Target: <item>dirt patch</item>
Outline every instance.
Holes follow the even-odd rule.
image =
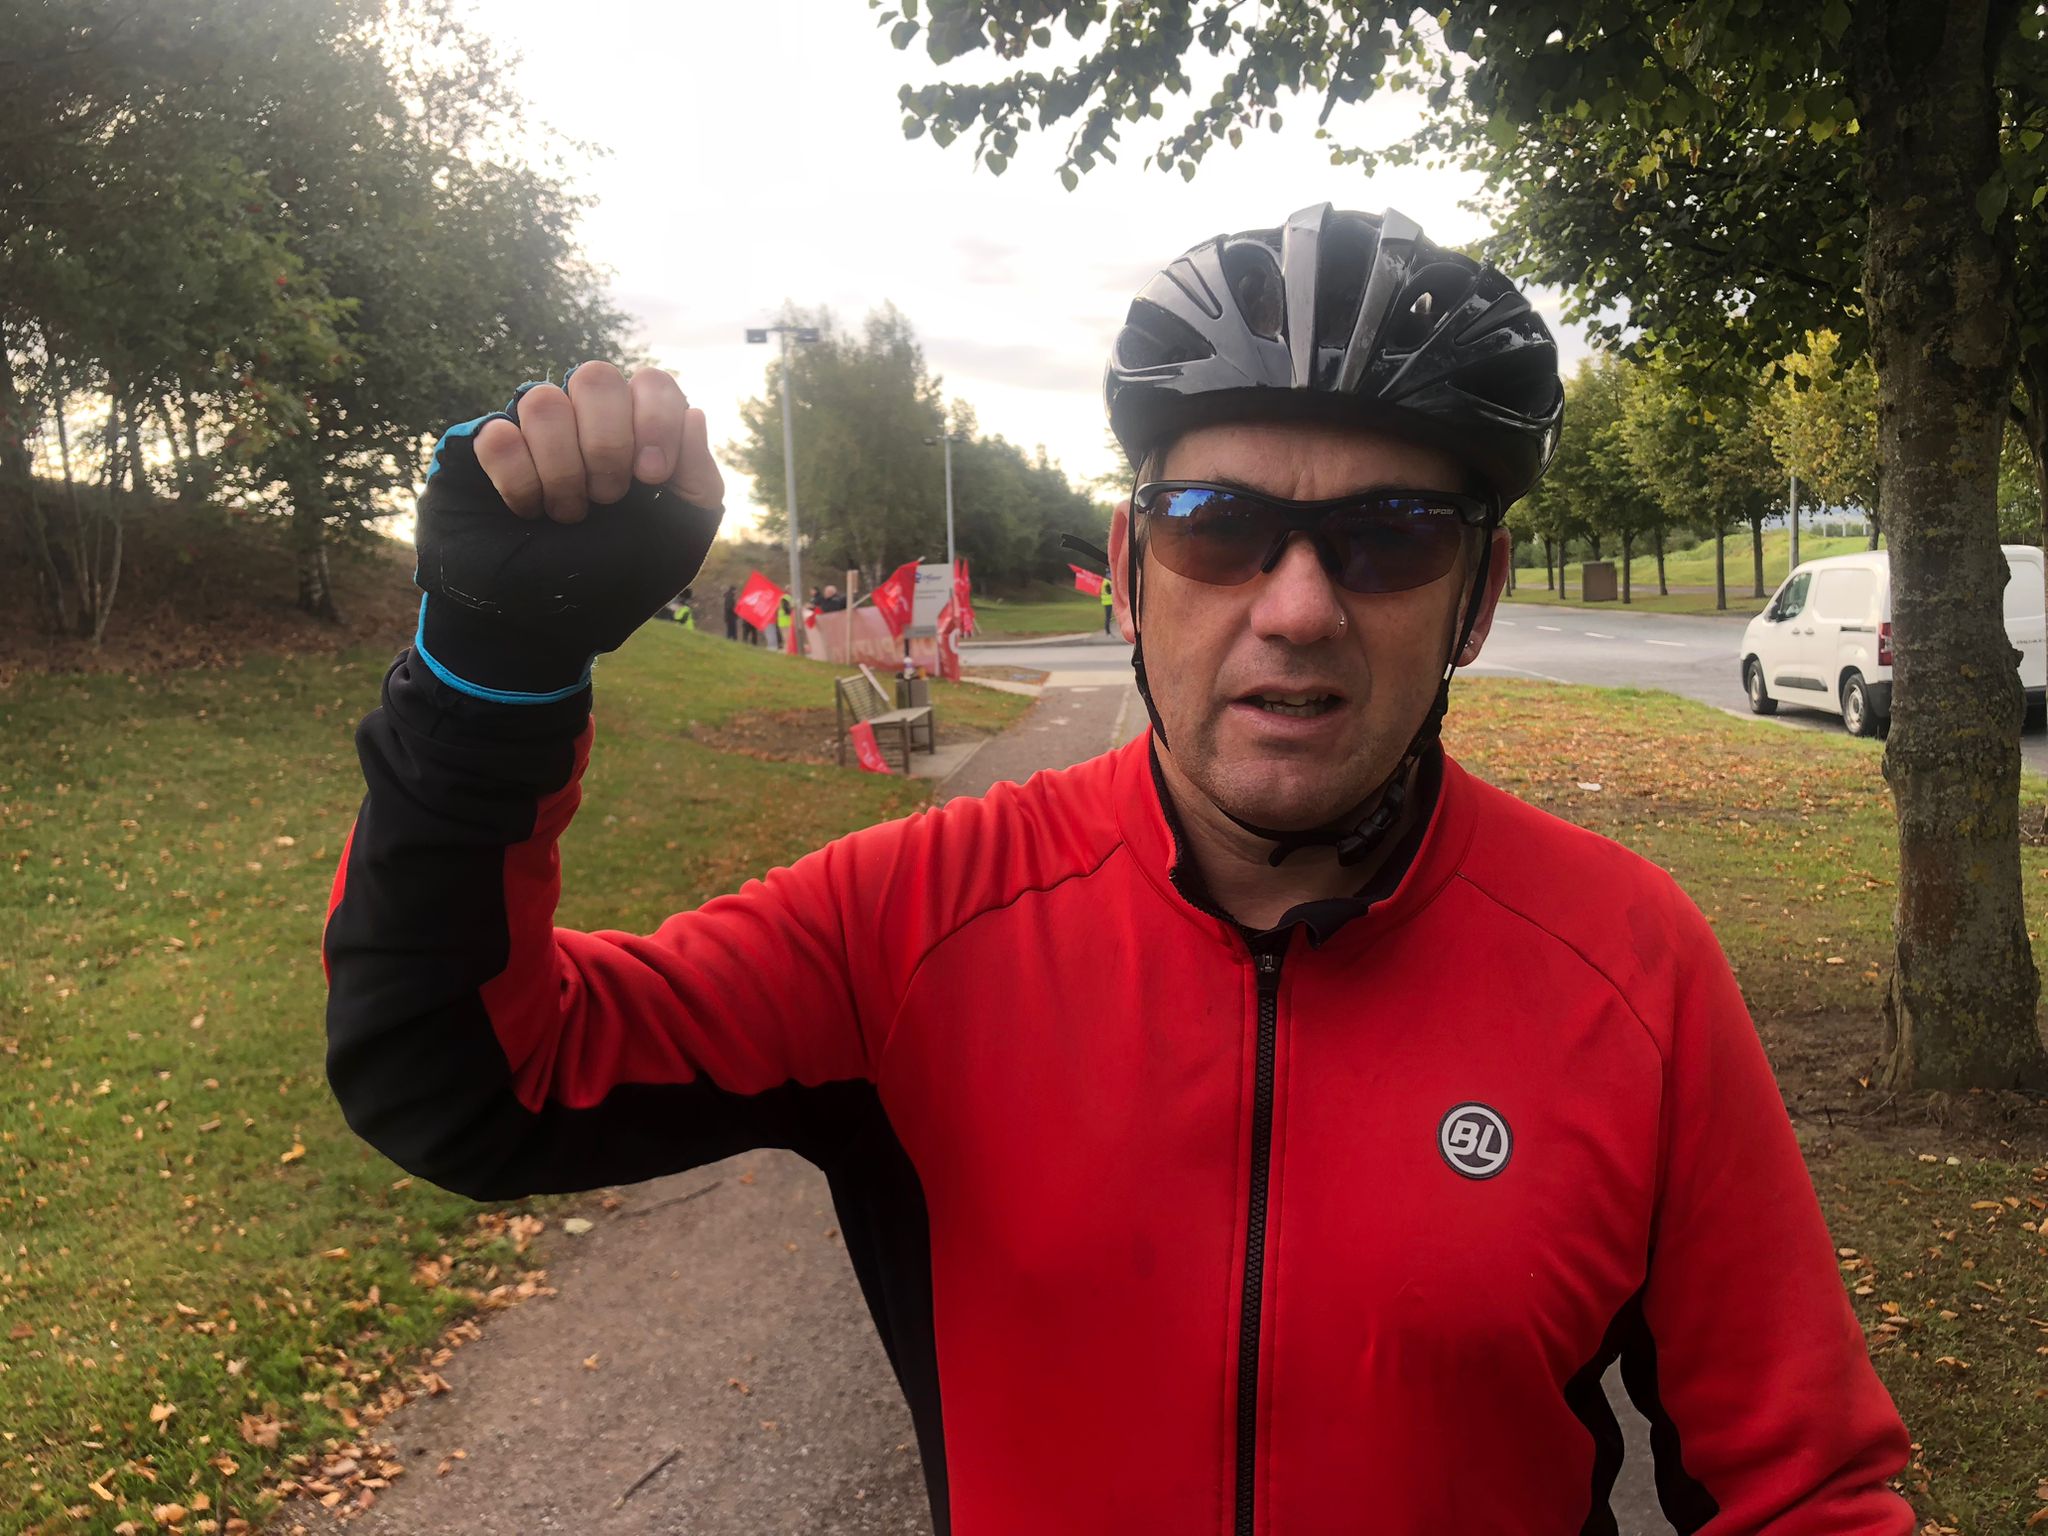
[[[803,709],[744,712],[715,727],[698,727],[690,733],[693,740],[715,749],[764,760],[829,764],[837,760],[836,742],[839,713],[834,709]]]
[[[117,600],[102,644],[42,632],[30,567],[11,522],[0,528],[0,688],[24,675],[54,673],[152,674],[175,669],[230,667],[259,652],[286,656],[331,653],[367,644],[388,644],[394,653],[410,636],[420,596],[411,580],[415,552],[410,545],[377,536],[330,551],[330,570],[342,622],[328,623],[298,611],[294,559],[281,522],[238,518],[213,507],[190,512],[165,505],[128,521]]]
[[[1876,1016],[1824,1010],[1759,1012],[1757,1028],[1802,1141],[1855,1138],[1895,1150],[1917,1152],[1937,1137],[1944,1147],[1965,1155],[2048,1162],[2048,1101],[2028,1094],[1995,1091],[1890,1093],[1880,1086],[1881,1023]]]

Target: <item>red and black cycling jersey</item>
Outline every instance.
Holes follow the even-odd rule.
[[[357,739],[369,790],[337,877],[328,927],[330,1078],[352,1126],[410,1172],[485,1200],[642,1180],[760,1146],[790,1147],[826,1172],[859,1278],[914,1415],[940,1532],[1041,1533],[1607,1532],[1621,1440],[1599,1383],[1614,1360],[1651,1425],[1664,1508],[1682,1532],[1906,1536],[1913,1517],[1888,1482],[1906,1463],[1907,1435],[1872,1369],[1772,1073],[1710,926],[1661,869],[1439,762],[1432,811],[1388,888],[1249,937],[1193,885],[1143,739],[1106,757],[850,836],[642,935],[555,929],[559,853],[591,742],[588,696],[522,709],[461,698],[402,655]]]

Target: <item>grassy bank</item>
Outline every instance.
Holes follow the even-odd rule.
[[[1589,616],[1620,611],[1715,617],[1737,615],[1745,619],[1762,610],[1763,603],[1750,596],[1747,588],[1729,593],[1729,607],[1717,610],[1712,593],[1674,592],[1668,596],[1658,597],[1654,584],[1636,589],[1627,605],[1619,600],[1586,603],[1578,593],[1577,569],[1573,569],[1571,595],[1563,599],[1540,585],[1540,574],[1533,585],[1525,571],[1517,577],[1521,584],[1515,593],[1505,595],[1505,603],[1523,607],[1550,607],[1581,612]]]
[[[1008,598],[978,597],[975,608],[980,638],[998,639],[1099,631],[1102,623],[1100,598],[1073,590],[1046,587]]]
[[[0,1529],[104,1533],[177,1505],[195,1522],[258,1516],[262,1481],[294,1454],[346,1436],[384,1394],[420,1378],[415,1355],[455,1317],[535,1286],[521,1252],[534,1225],[409,1181],[347,1132],[323,1082],[319,934],[333,869],[362,789],[350,742],[353,722],[375,700],[387,650],[147,677],[27,678],[0,696],[0,814],[7,860],[0,892],[0,1047],[10,1090],[0,1101]],[[584,808],[564,844],[568,925],[646,927],[847,830],[923,805],[929,785],[715,750],[691,738],[749,712],[831,709],[831,669],[653,625],[599,669],[598,734]],[[936,685],[939,728],[1001,726],[1027,702],[985,690]]]
[[[1725,545],[1725,580],[1731,607],[1746,606],[1753,611],[1762,601],[1754,597],[1754,555],[1747,527],[1728,536]],[[1675,588],[1704,589],[1711,612],[1714,581],[1714,546],[1710,540],[1690,549],[1666,554],[1665,569],[1666,584]],[[1765,593],[1774,592],[1792,568],[1788,530],[1766,530],[1763,539]],[[1869,551],[1866,536],[1822,537],[1810,531],[1801,533],[1800,563],[1820,558]],[[1630,565],[1633,594],[1638,604],[1657,596],[1657,565],[1654,552],[1638,553]],[[1517,583],[1526,590],[1532,583],[1538,594],[1545,591],[1541,565],[1517,568]],[[1578,601],[1582,564],[1591,557],[1579,549],[1567,570],[1573,602]],[[1606,557],[1617,564],[1617,587],[1620,579],[1619,549],[1610,549]]]

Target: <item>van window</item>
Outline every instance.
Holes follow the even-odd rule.
[[[1793,577],[1781,591],[1771,610],[1771,618],[1776,621],[1785,621],[1797,616],[1804,610],[1813,573],[1801,572]]]
[[[1812,595],[1813,616],[1818,620],[1841,623],[1866,624],[1873,621],[1872,606],[1876,588],[1875,572],[1865,569],[1829,569],[1818,572]]]
[[[2003,607],[2005,619],[2009,622],[2039,617],[2043,612],[2044,590],[2040,566],[2031,561],[2009,560],[2009,577],[2004,589]]]

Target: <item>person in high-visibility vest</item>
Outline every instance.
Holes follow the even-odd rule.
[[[1103,619],[1103,634],[1108,635],[1114,634],[1113,621],[1113,603],[1112,582],[1109,576],[1105,574],[1100,591]]]
[[[685,588],[673,601],[674,605],[672,617],[682,627],[693,630],[696,628],[692,603],[692,588]]]

